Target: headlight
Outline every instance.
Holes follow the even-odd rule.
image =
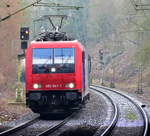
[[[41,88],[41,85],[39,84],[33,84],[33,88],[36,89]]]
[[[51,72],[56,72],[56,68],[51,68]]]
[[[74,88],[75,84],[74,86],[74,83],[68,83],[70,84],[66,84],[66,88]]]

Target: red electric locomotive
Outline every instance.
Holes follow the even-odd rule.
[[[54,111],[64,110],[78,105],[84,101],[89,97],[89,93],[88,88],[89,84],[90,62],[90,58],[84,47],[77,41],[48,41],[38,40],[31,43],[26,51],[26,100],[27,106],[37,113],[50,113]]]

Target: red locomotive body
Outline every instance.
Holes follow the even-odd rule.
[[[41,113],[48,113],[54,110],[63,109],[77,105],[89,97],[88,87],[89,85],[89,75],[90,63],[90,59],[83,46],[77,41],[58,41],[54,42],[50,41],[44,42],[36,42],[31,43],[28,48],[26,52],[26,98],[27,104],[34,112]]]

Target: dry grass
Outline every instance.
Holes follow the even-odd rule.
[[[0,48],[0,93],[0,122],[13,120],[29,111],[26,107],[22,106],[9,105],[8,102],[14,100],[15,100],[15,95],[16,79],[17,75],[16,74],[17,69],[17,65],[16,63],[18,51],[17,48],[19,48],[19,44],[15,44],[18,43],[15,41],[19,40],[19,32],[21,21],[21,13],[14,16],[5,21],[0,23]],[[0,8],[0,16],[3,17],[7,16],[8,14],[14,12],[17,8],[18,10],[18,5],[17,5],[20,0],[14,0],[13,3],[9,0],[4,1],[9,4],[10,4],[11,7],[9,8]]]
[[[15,92],[5,89],[4,89],[0,92],[2,92],[0,96],[0,121],[1,123],[6,121],[10,121],[15,119],[30,111],[30,110],[25,107],[27,106],[19,105],[12,105],[8,103],[14,101],[15,101]]]

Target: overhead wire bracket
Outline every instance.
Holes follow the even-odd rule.
[[[79,9],[84,7],[80,6],[76,6],[68,5],[64,5],[57,3],[40,3],[42,2],[32,5],[34,6],[42,6],[46,7],[55,8],[58,10],[63,10],[70,9],[74,9],[79,10]]]

